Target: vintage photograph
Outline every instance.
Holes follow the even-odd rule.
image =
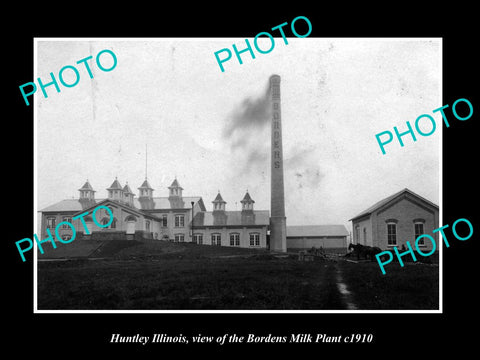
[[[35,133],[35,223],[39,246],[34,248],[34,312],[80,311],[121,312],[132,311],[159,312],[438,312],[442,310],[440,234],[433,231],[441,226],[442,154],[442,113],[433,111],[442,106],[442,38],[320,38],[291,36],[287,45],[282,37],[263,37],[254,42],[239,38],[35,38],[35,89],[24,87],[25,100],[34,99]],[[223,49],[232,56],[220,65],[216,52]]]

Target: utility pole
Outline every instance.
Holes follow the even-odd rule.
[[[192,213],[191,229],[192,231],[192,242],[194,242],[194,201],[191,201]]]

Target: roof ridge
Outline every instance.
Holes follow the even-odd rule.
[[[349,220],[350,221],[357,218],[370,214],[382,206],[386,204],[403,193],[407,192],[414,196],[415,197],[419,198],[433,206],[437,207],[439,206],[429,200],[421,196],[406,187],[401,190],[376,202],[372,205]]]

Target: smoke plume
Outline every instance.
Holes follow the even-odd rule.
[[[270,133],[265,130],[270,126],[271,114],[270,88],[269,81],[265,90],[259,97],[247,97],[234,108],[226,120],[226,124],[221,136],[228,141],[231,150],[237,153],[242,159],[243,164],[239,164],[238,170],[246,173],[263,168],[268,166],[270,139]]]
[[[230,116],[224,129],[223,134],[224,138],[231,138],[236,131],[241,131],[252,132],[252,130],[257,130],[263,128],[269,123],[271,111],[270,107],[270,88],[268,83],[266,89],[260,97],[256,98],[248,97],[243,100],[243,102],[236,107]]]

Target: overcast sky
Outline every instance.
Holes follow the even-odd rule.
[[[106,198],[108,188],[117,176],[122,186],[127,182],[136,194],[145,177],[145,146],[148,145],[148,179],[154,190],[154,196],[168,196],[167,188],[176,176],[186,196],[201,196],[210,212],[218,189],[227,203],[227,210],[241,209],[240,201],[247,190],[255,201],[255,210],[270,210],[270,126],[261,116],[264,96],[270,75],[281,75],[281,95],[287,225],[344,224],[350,230],[351,226],[348,220],[374,203],[404,188],[408,188],[439,205],[439,174],[441,122],[439,113],[432,114],[432,110],[441,106],[441,39],[360,39],[288,38],[288,46],[278,37],[272,52],[251,58],[248,53],[242,54],[243,65],[234,58],[224,64],[225,72],[220,71],[213,52],[234,44],[243,49],[244,39],[103,39],[63,39],[37,39],[37,76],[47,83],[51,71],[57,76],[64,65],[76,65],[81,77],[78,85],[68,88],[62,86],[59,94],[52,85],[46,89],[49,96],[46,100],[39,89],[35,96],[37,148],[36,157],[38,210],[66,198],[78,197],[78,190],[88,178],[98,198]],[[405,135],[403,148],[395,141],[385,147],[387,154],[383,156],[375,138],[377,133],[397,127],[406,131],[406,120],[413,125],[417,116],[427,113],[437,119],[437,131],[429,137],[417,136],[416,143]],[[118,65],[110,72],[99,71],[94,58],[104,48],[116,53]],[[94,78],[90,79],[83,66],[75,63],[91,54],[94,61],[89,61]],[[104,66],[110,65],[108,55],[102,55]]]

